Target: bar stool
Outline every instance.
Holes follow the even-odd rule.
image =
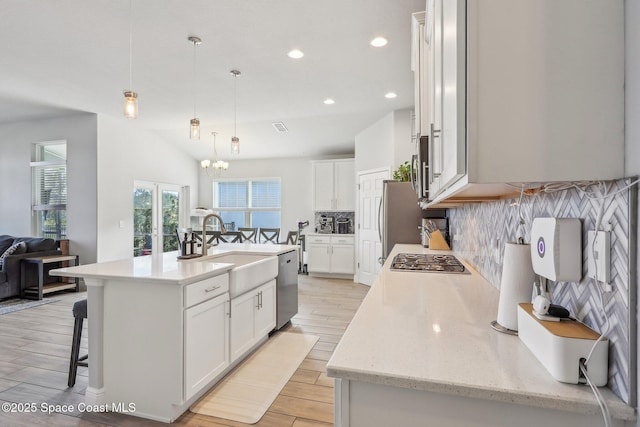
[[[88,363],[84,361],[88,358],[88,354],[81,357],[79,357],[80,346],[83,324],[83,320],[87,318],[87,298],[74,303],[72,311],[75,320],[71,353],[70,362],[68,382],[68,387],[73,387],[75,383],[78,366],[88,367]]]

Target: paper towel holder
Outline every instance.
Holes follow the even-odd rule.
[[[535,277],[531,264],[530,251],[530,245],[525,243],[521,237],[517,242],[508,242],[505,248],[505,253],[503,261],[503,270],[497,319],[489,323],[491,327],[498,332],[514,335],[518,335],[517,318],[517,304],[521,302],[530,302],[533,291],[533,281]]]

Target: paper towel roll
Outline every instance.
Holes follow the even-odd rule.
[[[498,310],[497,321],[503,327],[516,331],[518,330],[517,321],[517,304],[523,302],[530,303],[532,298],[533,284],[535,277],[532,266],[530,245],[513,243],[510,242],[506,244],[504,259]]]

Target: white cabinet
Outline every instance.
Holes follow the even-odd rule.
[[[229,293],[224,294],[185,310],[184,318],[185,326],[185,400],[189,399],[229,366],[229,349],[228,345],[229,329],[229,319],[228,315]]]
[[[430,129],[431,117],[431,78],[432,74],[431,63],[431,40],[426,37],[427,32],[425,28],[426,22],[426,12],[417,12],[412,14],[412,54],[411,58],[412,70],[414,73],[414,111],[412,137],[416,141],[421,136],[427,135]]]
[[[621,0],[603,2],[595,0],[525,0],[516,2],[509,0],[429,0],[427,4],[427,32],[431,28],[433,80],[430,143],[430,198],[438,202],[454,197],[464,198],[501,196],[514,191],[507,183],[617,179],[624,175],[624,4]],[[428,25],[431,11],[433,15],[433,26]]]
[[[354,274],[355,270],[355,243],[353,235],[332,235],[306,234],[306,244],[308,256],[308,273],[345,274]]]
[[[312,183],[313,211],[355,211],[355,168],[353,159],[340,159],[342,160],[320,161],[312,161]]]
[[[276,320],[275,303],[275,287],[276,281],[273,280],[261,286],[231,300],[230,350],[231,363],[241,357],[274,328]]]
[[[184,325],[184,352],[185,356],[184,371],[184,399],[188,400],[229,366],[229,312],[228,273],[197,282],[186,286],[184,292],[185,296]]]

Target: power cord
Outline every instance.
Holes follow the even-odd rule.
[[[611,423],[611,415],[608,407],[604,398],[597,387],[592,383],[589,377],[587,372],[587,368],[585,363],[585,359],[580,359],[579,363],[579,367],[580,371],[587,381],[587,383],[591,388],[598,402],[603,418],[606,427],[610,427]]]

